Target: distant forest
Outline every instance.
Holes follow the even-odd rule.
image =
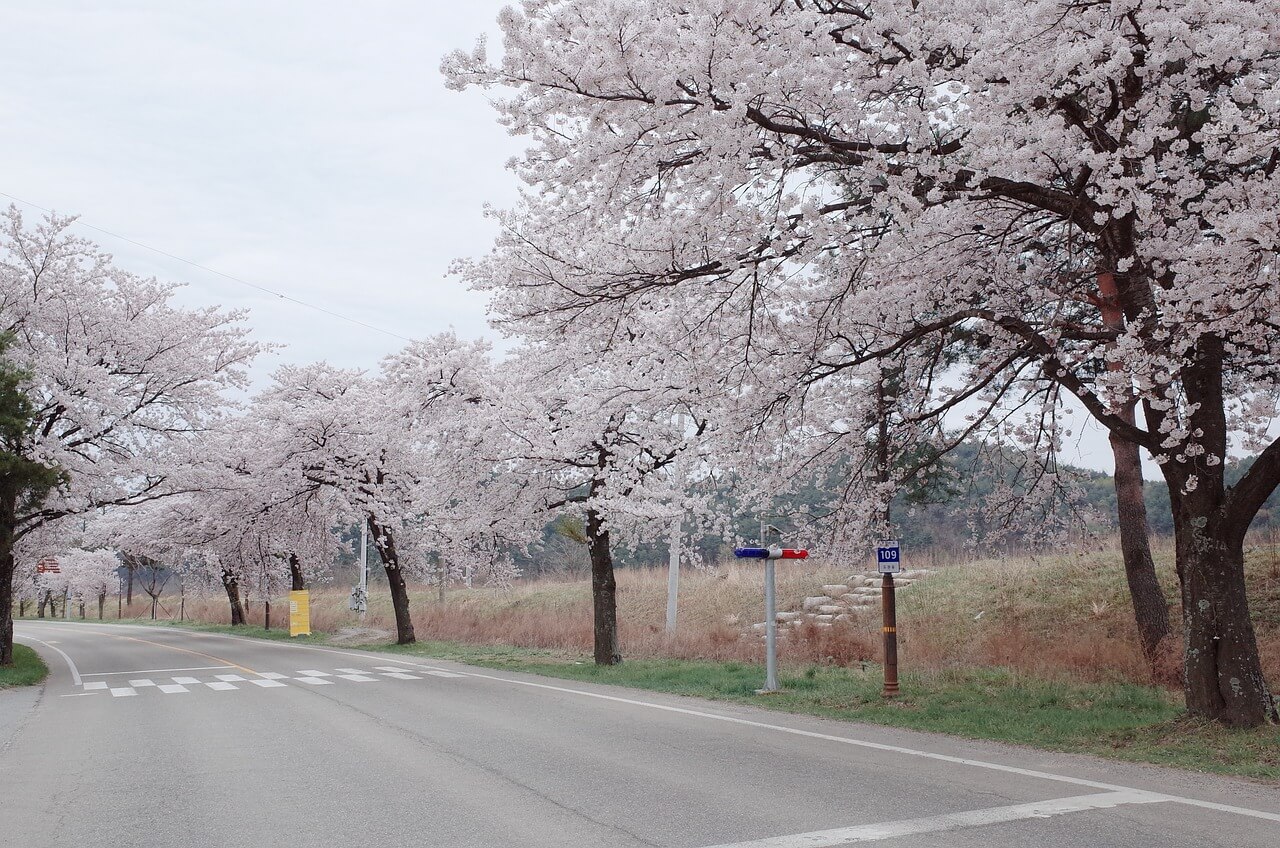
[[[1025,549],[1031,543],[1017,527],[1008,531],[990,507],[991,495],[1003,483],[1017,492],[1019,471],[1029,460],[1010,451],[997,451],[967,444],[953,452],[922,485],[896,498],[893,507],[895,532],[908,550],[933,553],[946,560],[976,549],[990,552]],[[1056,507],[1058,520],[1079,524],[1083,530],[1105,537],[1115,530],[1116,498],[1111,475],[1062,464],[1054,469],[1064,488],[1076,495],[1076,500],[1063,499]],[[585,538],[580,521],[564,517],[547,525],[539,542],[530,547],[529,554],[518,558],[525,574],[558,572],[585,573],[587,569]],[[1156,537],[1173,536],[1169,491],[1163,482],[1148,480],[1144,488],[1151,534]],[[665,539],[618,552],[619,567],[658,567],[667,563],[668,549]],[[817,511],[823,493],[811,489],[780,500],[780,513],[809,514]],[[707,563],[731,557],[731,544],[718,536],[706,535],[696,541],[698,556]],[[1280,529],[1280,492],[1269,499],[1252,524],[1252,531]],[[758,534],[756,517],[744,515],[735,528],[737,537],[752,541]],[[1226,478],[1232,484],[1248,470],[1253,458],[1227,464]],[[734,511],[732,491],[717,493],[726,513]],[[769,519],[787,531],[786,519]],[[1155,469],[1148,460],[1145,470],[1149,474]],[[1016,498],[1009,509],[1017,510]]]

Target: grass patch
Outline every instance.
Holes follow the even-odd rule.
[[[19,644],[14,644],[14,663],[10,666],[0,666],[0,689],[19,686],[35,685],[43,682],[49,673],[49,669],[35,651],[29,647]]]

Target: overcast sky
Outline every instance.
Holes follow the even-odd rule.
[[[230,2],[6,0],[0,16],[0,190],[44,207],[81,215],[85,222],[408,337],[418,337],[452,327],[465,336],[485,334],[484,300],[445,276],[451,259],[485,252],[495,232],[482,215],[484,202],[507,206],[515,199],[515,178],[502,166],[521,146],[498,125],[482,94],[446,91],[437,68],[442,55],[491,29],[502,2]],[[249,307],[258,335],[289,347],[258,367],[265,374],[278,362],[327,359],[335,364],[368,366],[403,342],[289,303],[86,229],[128,269],[187,282],[186,302]]]
[[[482,93],[446,91],[437,66],[446,51],[469,47],[484,32],[497,44],[496,16],[503,1],[243,2],[5,0],[0,15],[0,191],[218,271],[267,287],[406,337],[420,337],[451,328],[464,336],[498,338],[485,324],[485,300],[446,275],[451,260],[486,252],[496,231],[483,216],[483,205],[509,206],[516,198],[516,178],[503,166],[523,145],[499,127]],[[254,379],[260,386],[278,363],[324,360],[343,366],[370,367],[404,342],[285,301],[86,228],[127,270],[185,282],[184,303],[248,308],[258,337],[286,347],[258,362]],[[1110,462],[1105,440],[1095,426],[1069,447],[1065,459],[1108,471]]]

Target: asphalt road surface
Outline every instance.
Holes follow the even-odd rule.
[[[238,846],[529,846],[672,846],[676,848],[806,848],[875,842],[891,847],[1216,846],[1274,848],[1280,844],[1280,789],[1272,786],[805,717],[689,699],[392,656],[144,627],[55,622],[18,622],[19,641],[37,648],[53,670],[45,687],[0,692],[0,842],[5,848],[84,845],[234,848]]]

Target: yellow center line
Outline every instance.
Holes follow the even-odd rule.
[[[225,658],[188,649],[138,638],[116,634],[109,634],[101,633],[112,638],[129,640],[189,654],[216,661],[250,674],[257,674],[256,671]]]

